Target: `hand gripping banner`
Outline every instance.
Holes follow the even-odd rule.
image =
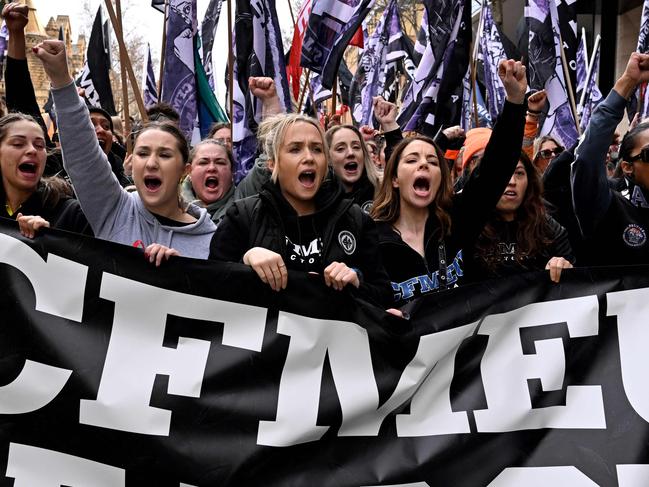
[[[579,269],[566,272],[558,286],[541,272],[446,291],[420,302],[408,321],[393,317],[347,294],[327,289],[318,277],[290,273],[288,290],[273,294],[247,266],[174,258],[157,269],[145,262],[142,250],[50,230],[30,241],[19,236],[15,222],[0,222],[0,483],[1,487],[102,486],[486,486],[643,486],[649,484],[648,418],[649,274],[647,267]]]

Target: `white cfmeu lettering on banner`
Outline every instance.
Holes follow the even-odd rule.
[[[84,297],[88,268],[84,265],[65,259],[53,254],[49,254],[46,263],[41,256],[30,247],[19,240],[4,234],[0,234],[0,263],[4,263],[16,268],[24,274],[33,286],[35,297],[35,310],[78,322],[82,320]]]
[[[465,433],[470,432],[466,413],[455,413],[451,411],[449,389],[453,374],[455,353],[461,341],[475,330],[475,324],[423,337],[416,355],[404,371],[391,397],[380,408],[378,390],[373,371],[367,331],[354,323],[314,319],[281,312],[278,321],[278,332],[291,337],[288,354],[281,378],[276,421],[259,421],[257,444],[271,446],[289,446],[320,439],[329,427],[316,425],[320,395],[322,372],[327,355],[340,402],[343,419],[338,436],[377,436],[383,421],[388,414],[408,400],[420,388],[419,400],[413,399],[412,414],[398,416],[399,434],[418,436],[434,434]],[[434,379],[428,375],[437,366]]]
[[[19,240],[0,233],[0,263],[8,264],[23,273],[32,285],[34,292],[36,310],[69,320],[80,322],[82,318],[85,287],[88,270],[87,266],[62,258],[53,254],[49,254],[46,261],[30,247]],[[37,410],[48,404],[60,393],[73,371],[27,360],[22,370],[14,381],[0,388],[0,414],[22,414]]]
[[[461,433],[470,433],[470,428],[466,412],[452,412],[450,398],[450,386],[454,374],[455,356],[463,340],[472,335],[477,327],[477,323],[467,325],[421,337],[418,351],[406,370],[413,368],[423,373],[423,385],[419,379],[415,385],[421,384],[412,398],[409,414],[400,414],[396,416],[397,435],[401,437],[410,436],[422,436]]]
[[[557,466],[555,467],[531,467],[509,468],[502,471],[487,487],[546,487],[551,485],[577,487],[597,487],[599,486],[574,466]]]
[[[647,348],[649,341],[649,328],[646,323],[649,311],[649,289],[643,288],[616,292],[607,294],[607,316],[617,316],[618,340],[620,352],[622,382],[627,398],[634,409],[645,421],[649,421],[649,390],[647,386],[647,370],[649,370],[649,355]]]
[[[163,346],[167,316],[172,315],[199,320],[223,323],[223,345],[256,351],[261,351],[267,309],[216,300],[166,290],[109,274],[103,274],[100,297],[115,302],[115,313],[110,341],[96,401],[82,399],[80,407],[80,423],[143,434],[168,436],[170,428],[171,411],[149,406],[156,374],[169,375],[168,394],[199,398],[210,345],[210,341],[180,337],[176,349]]]
[[[72,373],[71,370],[55,367],[26,359],[24,367],[18,377],[12,382],[0,388],[0,414],[22,414],[38,410],[51,402],[61,391]]]
[[[70,455],[30,446],[10,442],[6,476],[15,479],[13,487],[58,487],[63,486],[80,487],[84,486],[103,487],[117,487],[125,485],[125,470]]]
[[[627,464],[616,466],[618,479],[618,487],[646,487],[649,483],[649,465]]]
[[[367,331],[354,323],[310,318],[280,311],[278,319],[277,332],[290,337],[289,348],[280,383],[276,421],[259,421],[257,444],[269,446],[287,446],[319,440],[330,427],[316,425],[324,361],[327,354],[341,405],[343,424],[352,422],[369,407],[377,409],[379,397],[373,372]]]
[[[521,345],[521,328],[565,322],[571,338],[598,335],[598,303],[596,295],[578,298],[531,304],[508,313],[486,316],[477,333],[489,336],[488,344],[481,363],[481,369],[488,409],[474,411],[478,432],[503,432],[529,429],[552,428],[578,428],[589,429],[606,427],[601,386],[567,386],[565,406],[554,406],[532,409],[527,379],[539,378],[544,391],[562,389],[565,376],[565,354],[561,338],[535,341],[536,354],[524,355]]]

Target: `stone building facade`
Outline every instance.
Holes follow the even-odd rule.
[[[26,56],[38,104],[42,108],[48,99],[49,89],[49,81],[40,62],[32,52],[32,47],[46,39],[58,39],[61,32],[67,49],[70,72],[74,74],[80,72],[85,61],[86,49],[86,36],[80,35],[75,43],[72,39],[72,34],[69,16],[60,15],[56,18],[51,18],[44,28],[38,18],[34,0],[22,0],[29,8],[29,19],[26,29]],[[0,94],[4,95],[5,91],[4,80],[0,85]]]

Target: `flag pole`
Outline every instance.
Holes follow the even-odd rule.
[[[231,7],[232,0],[227,0],[227,13],[228,43],[229,47],[228,54],[228,75],[229,113],[231,135],[234,135],[234,112],[234,68],[233,46],[232,29],[232,5]]]
[[[585,28],[582,27],[581,34],[581,43],[583,46],[584,56],[587,61],[591,58],[588,55],[586,40],[585,32]],[[582,107],[585,100],[584,97],[586,91],[584,88],[577,107],[578,111],[580,107]],[[590,71],[590,64],[587,64],[587,73],[586,80],[588,80],[588,74]]]
[[[581,131],[579,117],[577,111],[574,92],[572,86],[571,80],[568,69],[562,37],[559,30],[559,38],[560,48],[561,62],[564,74],[566,89],[568,93],[572,112],[576,127],[578,135],[581,136]]]
[[[125,61],[122,50],[120,48],[120,72],[122,91],[122,96],[123,102],[122,107],[124,119],[124,133],[126,141],[126,145],[127,155],[132,153],[132,146],[130,134],[131,133],[130,110],[129,106],[127,74],[125,70]],[[119,35],[123,38],[123,31],[121,3],[121,0],[115,0],[116,15],[118,23]]]
[[[294,29],[296,26],[296,22],[292,6],[291,1],[292,0],[287,0],[288,6],[292,21],[292,25],[294,25]]]
[[[332,90],[332,117],[336,115],[337,94],[338,77],[337,74],[334,78],[334,80]]]
[[[586,78],[586,84],[582,93],[579,105],[583,109],[584,104],[587,90],[587,86],[590,84],[590,80],[593,73],[594,64],[597,52],[601,39],[598,34],[594,43],[592,54],[588,67]]]
[[[162,45],[161,52],[160,70],[159,74],[158,83],[158,99],[162,101],[162,88],[164,72],[165,56],[167,40],[166,29],[168,18],[168,0],[165,0],[164,8],[163,21]]]
[[[120,51],[120,57],[122,52],[123,54],[128,75],[135,97],[139,109],[142,122],[147,122],[147,116],[139,86],[132,67],[119,25],[116,16],[112,3],[112,0],[106,0],[105,2],[113,27],[115,31]]]
[[[308,87],[310,91],[309,83],[310,73],[311,73],[310,69],[306,69],[306,76],[302,90],[299,98],[298,107],[298,113],[301,113],[303,105],[304,97]]]
[[[477,87],[477,67],[478,45],[478,38],[474,42],[472,55],[470,63],[471,75],[471,89],[473,109],[475,127],[479,127],[479,119],[477,101],[477,95],[476,91]],[[483,0],[483,5],[482,3],[477,33],[481,34],[482,32],[484,20],[484,8],[485,4]]]

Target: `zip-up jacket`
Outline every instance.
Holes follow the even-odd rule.
[[[611,188],[604,164],[606,154],[616,128],[623,116],[627,101],[613,89],[604,101],[600,103],[593,113],[582,140],[575,152],[576,157],[571,169],[573,204],[582,234],[588,239],[588,255],[586,261],[579,263],[590,265],[628,265],[649,263],[649,208],[646,204],[649,199],[649,190],[636,186],[639,198],[626,199],[623,195]]]
[[[381,306],[389,305],[391,300],[390,284],[380,258],[375,224],[357,205],[344,197],[341,186],[335,181],[329,180],[324,182],[316,197],[316,210],[310,227],[304,231],[317,236],[322,242],[319,257],[321,264],[320,272],[332,262],[342,262],[357,271],[361,285],[359,291],[363,296]],[[280,254],[289,269],[304,270],[302,266],[289,258],[291,253],[287,245],[288,228],[295,229],[300,233],[300,218],[282,195],[278,185],[268,181],[258,195],[234,202],[227,212],[212,240],[210,250],[210,259],[233,262],[241,262],[245,253],[251,248],[261,247]],[[309,242],[292,242],[300,244]]]
[[[450,208],[451,224],[450,232],[445,236],[440,235],[440,224],[431,212],[425,226],[424,241],[424,257],[404,242],[390,223],[382,222],[378,224],[380,248],[384,264],[391,281],[396,305],[401,306],[416,298],[443,289],[461,285],[464,276],[463,249],[472,247],[492,213],[514,171],[520,157],[525,119],[525,105],[512,104],[506,100],[501,114],[494,128],[482,160],[469,177],[462,192],[455,194]]]

